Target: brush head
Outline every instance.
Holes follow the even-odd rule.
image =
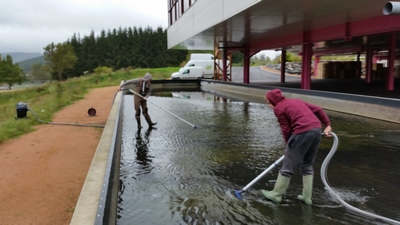
[[[244,191],[239,190],[241,191],[237,190],[233,190],[234,193],[238,199],[242,199],[241,193]]]

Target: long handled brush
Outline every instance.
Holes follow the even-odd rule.
[[[235,194],[238,199],[242,199],[242,198],[241,194],[245,192],[245,191],[251,187],[256,183],[269,172],[275,167],[279,165],[284,158],[284,156],[281,156],[281,157],[264,171],[254,179],[241,190],[233,190]]]
[[[167,110],[153,102],[152,102],[149,100],[143,97],[143,96],[136,92],[131,89],[129,89],[129,91],[136,95],[137,95],[142,98],[153,104],[158,107],[174,116],[179,119],[188,124],[194,128],[198,128],[197,126],[192,124],[176,115],[173,113]]]

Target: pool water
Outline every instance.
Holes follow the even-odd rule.
[[[385,224],[384,221],[368,218],[346,209],[325,189],[320,177],[320,166],[334,143],[332,138],[323,138],[314,168],[315,174],[312,206],[303,205],[297,198],[302,189],[301,173],[297,173],[292,179],[282,203],[278,204],[266,200],[261,193],[261,189],[272,190],[278,171],[277,167],[242,195],[244,199],[240,200],[233,193],[233,189],[241,189],[282,156],[285,145],[276,119],[272,111],[266,104],[248,103],[232,100],[214,101],[215,97],[206,93],[194,92],[183,96],[168,94],[160,96],[150,96],[148,105],[153,122],[157,122],[156,129],[149,129],[142,116],[142,129],[138,131],[134,114],[132,95],[124,95],[124,106],[119,198],[117,223],[121,225],[142,224],[219,224]],[[339,138],[340,143],[337,151],[328,167],[327,180],[335,192],[346,202],[360,209],[392,219],[400,221],[400,178],[400,161],[399,157],[400,147],[400,125],[328,111],[332,124],[333,130]],[[194,124],[197,128],[193,128],[190,124]]]

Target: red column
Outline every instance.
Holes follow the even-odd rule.
[[[312,43],[305,43],[307,44],[303,44],[302,66],[301,83],[301,89],[310,89],[311,83],[311,68],[312,48]]]
[[[394,63],[395,59],[396,43],[396,36],[395,32],[392,32],[390,35],[389,47],[388,60],[388,68],[386,84],[386,89],[389,90],[394,90],[394,68],[395,70]]]
[[[222,65],[223,69],[222,71],[223,73],[223,81],[227,81],[227,51],[225,48],[223,51],[223,61]]]
[[[284,49],[282,49],[281,56],[281,79],[280,79],[282,83],[285,83],[285,72],[286,56],[286,50]]]
[[[250,53],[249,48],[250,47],[246,46],[244,48],[244,54],[243,61],[244,59],[243,74],[243,83],[248,84],[249,84],[249,76],[250,58]]]
[[[366,52],[366,73],[365,78],[367,83],[371,83],[372,71],[372,66],[373,50],[370,48],[368,48]]]
[[[320,60],[320,56],[315,56],[314,69],[314,77],[317,77],[318,69],[318,64]]]
[[[356,75],[356,79],[360,79],[361,78],[361,74],[362,64],[360,60],[360,54],[362,53],[358,52],[357,55],[357,59],[356,64],[357,62]]]

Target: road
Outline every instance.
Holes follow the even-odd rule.
[[[274,73],[267,71],[264,70],[257,66],[258,67],[250,67],[250,83],[256,83],[275,82],[280,82],[280,74]],[[243,82],[243,67],[232,67],[232,81],[238,83]],[[300,81],[300,76],[288,75],[286,75],[285,80],[286,82],[295,81]]]

